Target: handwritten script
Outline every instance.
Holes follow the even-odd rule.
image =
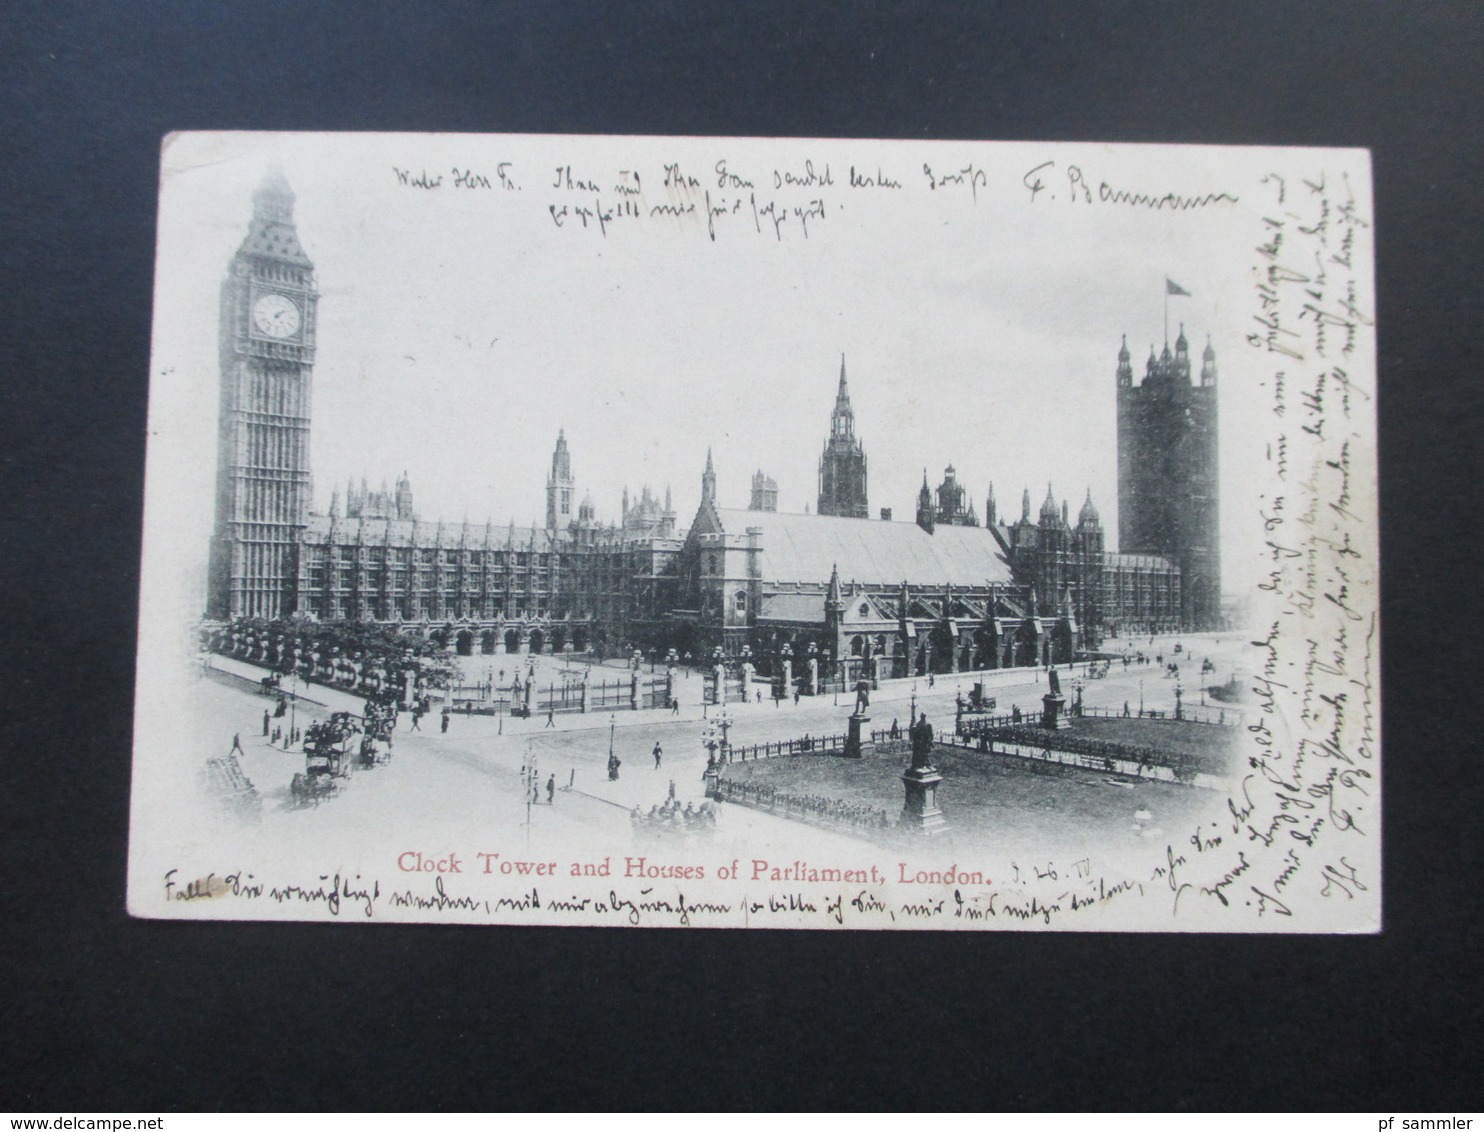
[[[1300,888],[1332,901],[1353,901],[1378,886],[1379,672],[1374,478],[1373,431],[1373,390],[1351,378],[1356,369],[1370,371],[1370,356],[1361,352],[1373,317],[1360,297],[1368,285],[1369,258],[1356,255],[1370,228],[1348,177],[1319,168],[1297,179],[1273,173],[1261,179],[1265,195],[1253,246],[1248,346],[1259,360],[1271,424],[1265,448],[1270,483],[1260,509],[1265,562],[1252,617],[1259,666],[1250,683],[1259,708],[1247,727],[1252,748],[1240,794],[1228,802],[1232,833],[1247,846],[1242,874],[1211,894],[1224,902],[1237,900],[1263,917],[1291,917],[1291,897]]]

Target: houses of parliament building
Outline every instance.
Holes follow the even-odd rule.
[[[1017,520],[999,514],[992,486],[980,515],[951,465],[934,492],[925,475],[913,521],[869,517],[867,455],[856,430],[843,359],[820,465],[815,514],[780,513],[777,483],[758,469],[746,510],[721,507],[710,452],[702,476],[701,504],[688,527],[679,527],[669,491],[627,491],[617,521],[600,522],[590,496],[578,501],[569,441],[559,431],[547,476],[545,524],[443,523],[421,519],[406,472],[391,487],[349,483],[323,514],[312,511],[309,443],[318,289],[293,219],[294,194],[281,174],[270,172],[254,195],[253,218],[222,285],[219,332],[221,376],[215,522],[208,573],[207,619],[302,617],[390,624],[440,639],[461,654],[672,648],[690,654],[768,657],[829,654],[847,679],[1061,662],[1097,649],[1107,634],[1216,628],[1220,612],[1215,359],[1209,344],[1194,383],[1185,335],[1149,361],[1142,382],[1134,384],[1126,343],[1117,356],[1119,552],[1108,552],[1100,516],[1089,490],[1073,522],[1050,488],[1034,517],[1028,489]]]

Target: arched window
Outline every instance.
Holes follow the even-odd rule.
[[[746,591],[738,590],[734,596],[734,607],[735,613],[739,616],[746,616],[748,607],[747,596]]]

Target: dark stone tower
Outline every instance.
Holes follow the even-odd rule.
[[[221,292],[219,339],[221,381],[215,523],[209,570],[207,613],[211,617],[280,617],[294,612],[300,542],[311,504],[310,437],[311,385],[315,343],[317,293],[313,265],[299,243],[293,218],[294,194],[281,171],[270,171],[253,196],[254,212],[247,236],[233,258]]]
[[[1069,565],[1076,617],[1088,647],[1094,647],[1103,641],[1103,577],[1104,533],[1099,512],[1093,503],[1089,489],[1079,514],[1077,525],[1071,536],[1072,553]]]
[[[923,481],[917,497],[916,522],[919,527],[931,534],[935,531],[936,513],[933,503],[932,493],[927,480],[926,470],[924,468]]]
[[[778,490],[776,481],[758,469],[752,478],[751,497],[749,510],[777,512]]]
[[[1116,372],[1119,476],[1119,548],[1121,552],[1160,555],[1175,563],[1181,574],[1181,623],[1190,630],[1219,628],[1221,612],[1219,529],[1217,388],[1214,350],[1207,342],[1198,384],[1193,384],[1187,341],[1182,327],[1172,355],[1168,344],[1157,358],[1152,348],[1142,382],[1135,386],[1126,341],[1120,350]]]
[[[946,467],[944,479],[937,490],[937,506],[936,521],[937,525],[954,526],[979,526],[978,518],[973,505],[968,499],[966,489],[957,481],[955,467],[951,464]]]
[[[395,517],[399,520],[413,520],[416,516],[410,481],[405,469],[396,485],[395,508]]]
[[[567,528],[572,519],[572,499],[574,488],[569,451],[563,430],[559,430],[559,436],[555,446],[546,487],[547,502],[546,511],[546,528],[553,531]]]
[[[837,398],[831,418],[831,430],[820,460],[818,505],[817,512],[821,515],[861,518],[868,518],[867,485],[867,463],[861,443],[854,434],[854,418],[849,397],[844,360],[842,356]]]
[[[1035,572],[1037,591],[1044,595],[1053,608],[1068,580],[1065,573],[1069,536],[1067,525],[1056,503],[1051,487],[1048,483],[1048,492],[1039,512],[1036,568]]]

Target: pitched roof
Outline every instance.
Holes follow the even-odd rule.
[[[771,621],[816,623],[825,621],[825,595],[821,593],[807,594],[803,593],[772,594],[764,598],[757,620],[766,622]]]
[[[825,582],[837,565],[842,582],[877,586],[898,585],[904,580],[915,587],[951,584],[966,587],[1013,584],[1012,574],[992,534],[983,528],[948,526],[929,534],[914,523],[717,508],[715,513],[727,535],[742,536],[749,527],[762,528],[760,572],[765,581]]]
[[[292,223],[275,220],[255,218],[238,254],[250,254],[287,262],[312,270],[313,265],[299,242],[296,230]]]

